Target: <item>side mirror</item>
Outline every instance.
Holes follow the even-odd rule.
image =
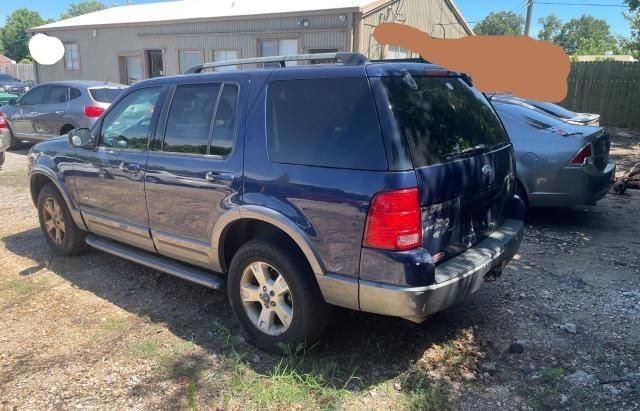
[[[114,139],[113,144],[115,148],[123,149],[127,149],[128,147],[128,139],[123,136],[118,136],[118,137]]]
[[[70,143],[73,147],[81,148],[92,147],[94,143],[94,140],[90,130],[87,128],[82,128],[78,129],[74,129],[68,134],[68,138]]]
[[[8,104],[11,106],[16,106],[17,104],[18,99],[17,98],[13,98],[8,100]]]

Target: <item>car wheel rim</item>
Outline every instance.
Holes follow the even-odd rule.
[[[51,240],[58,245],[62,245],[64,241],[66,232],[66,228],[64,219],[64,215],[60,206],[54,198],[47,198],[44,203],[44,209],[43,209],[45,229]]]
[[[275,336],[283,334],[290,326],[294,315],[292,296],[286,279],[272,266],[264,262],[259,261],[249,264],[242,273],[240,288],[240,296],[245,312],[255,327],[267,335]]]

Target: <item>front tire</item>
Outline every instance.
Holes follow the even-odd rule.
[[[85,232],[77,227],[64,200],[55,187],[51,184],[47,184],[41,190],[38,196],[38,200],[37,205],[41,229],[49,246],[54,253],[63,256],[77,255],[86,250],[87,246],[85,242]]]
[[[296,351],[300,345],[309,346],[321,337],[330,319],[330,306],[324,301],[312,271],[302,256],[285,249],[278,244],[286,243],[272,238],[252,240],[242,246],[233,257],[228,274],[228,293],[232,309],[251,343],[266,351],[277,353],[282,353],[287,347]]]

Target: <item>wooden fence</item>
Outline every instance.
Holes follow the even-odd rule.
[[[35,81],[35,69],[34,64],[28,64],[20,63],[14,64],[12,63],[0,64],[0,73],[4,73],[9,74],[18,79],[22,81],[30,80]]]
[[[569,79],[569,88],[567,98],[560,105],[577,112],[599,113],[601,117],[601,125],[617,127],[640,129],[640,62],[629,62],[604,61],[600,62],[580,62],[572,63]]]

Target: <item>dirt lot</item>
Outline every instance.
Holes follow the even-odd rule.
[[[523,247],[498,282],[487,284],[465,304],[456,306],[418,325],[401,320],[339,310],[325,340],[302,356],[274,357],[255,350],[244,341],[223,295],[96,251],[77,258],[59,258],[48,250],[38,227],[36,214],[26,187],[25,152],[9,153],[0,178],[0,409],[89,408],[198,408],[202,409],[291,408],[535,409],[542,408],[603,409],[640,409],[640,191],[630,191],[628,196],[608,196],[596,206],[565,210],[542,210],[531,214]],[[640,133],[613,130],[613,154],[623,170],[640,161]]]

